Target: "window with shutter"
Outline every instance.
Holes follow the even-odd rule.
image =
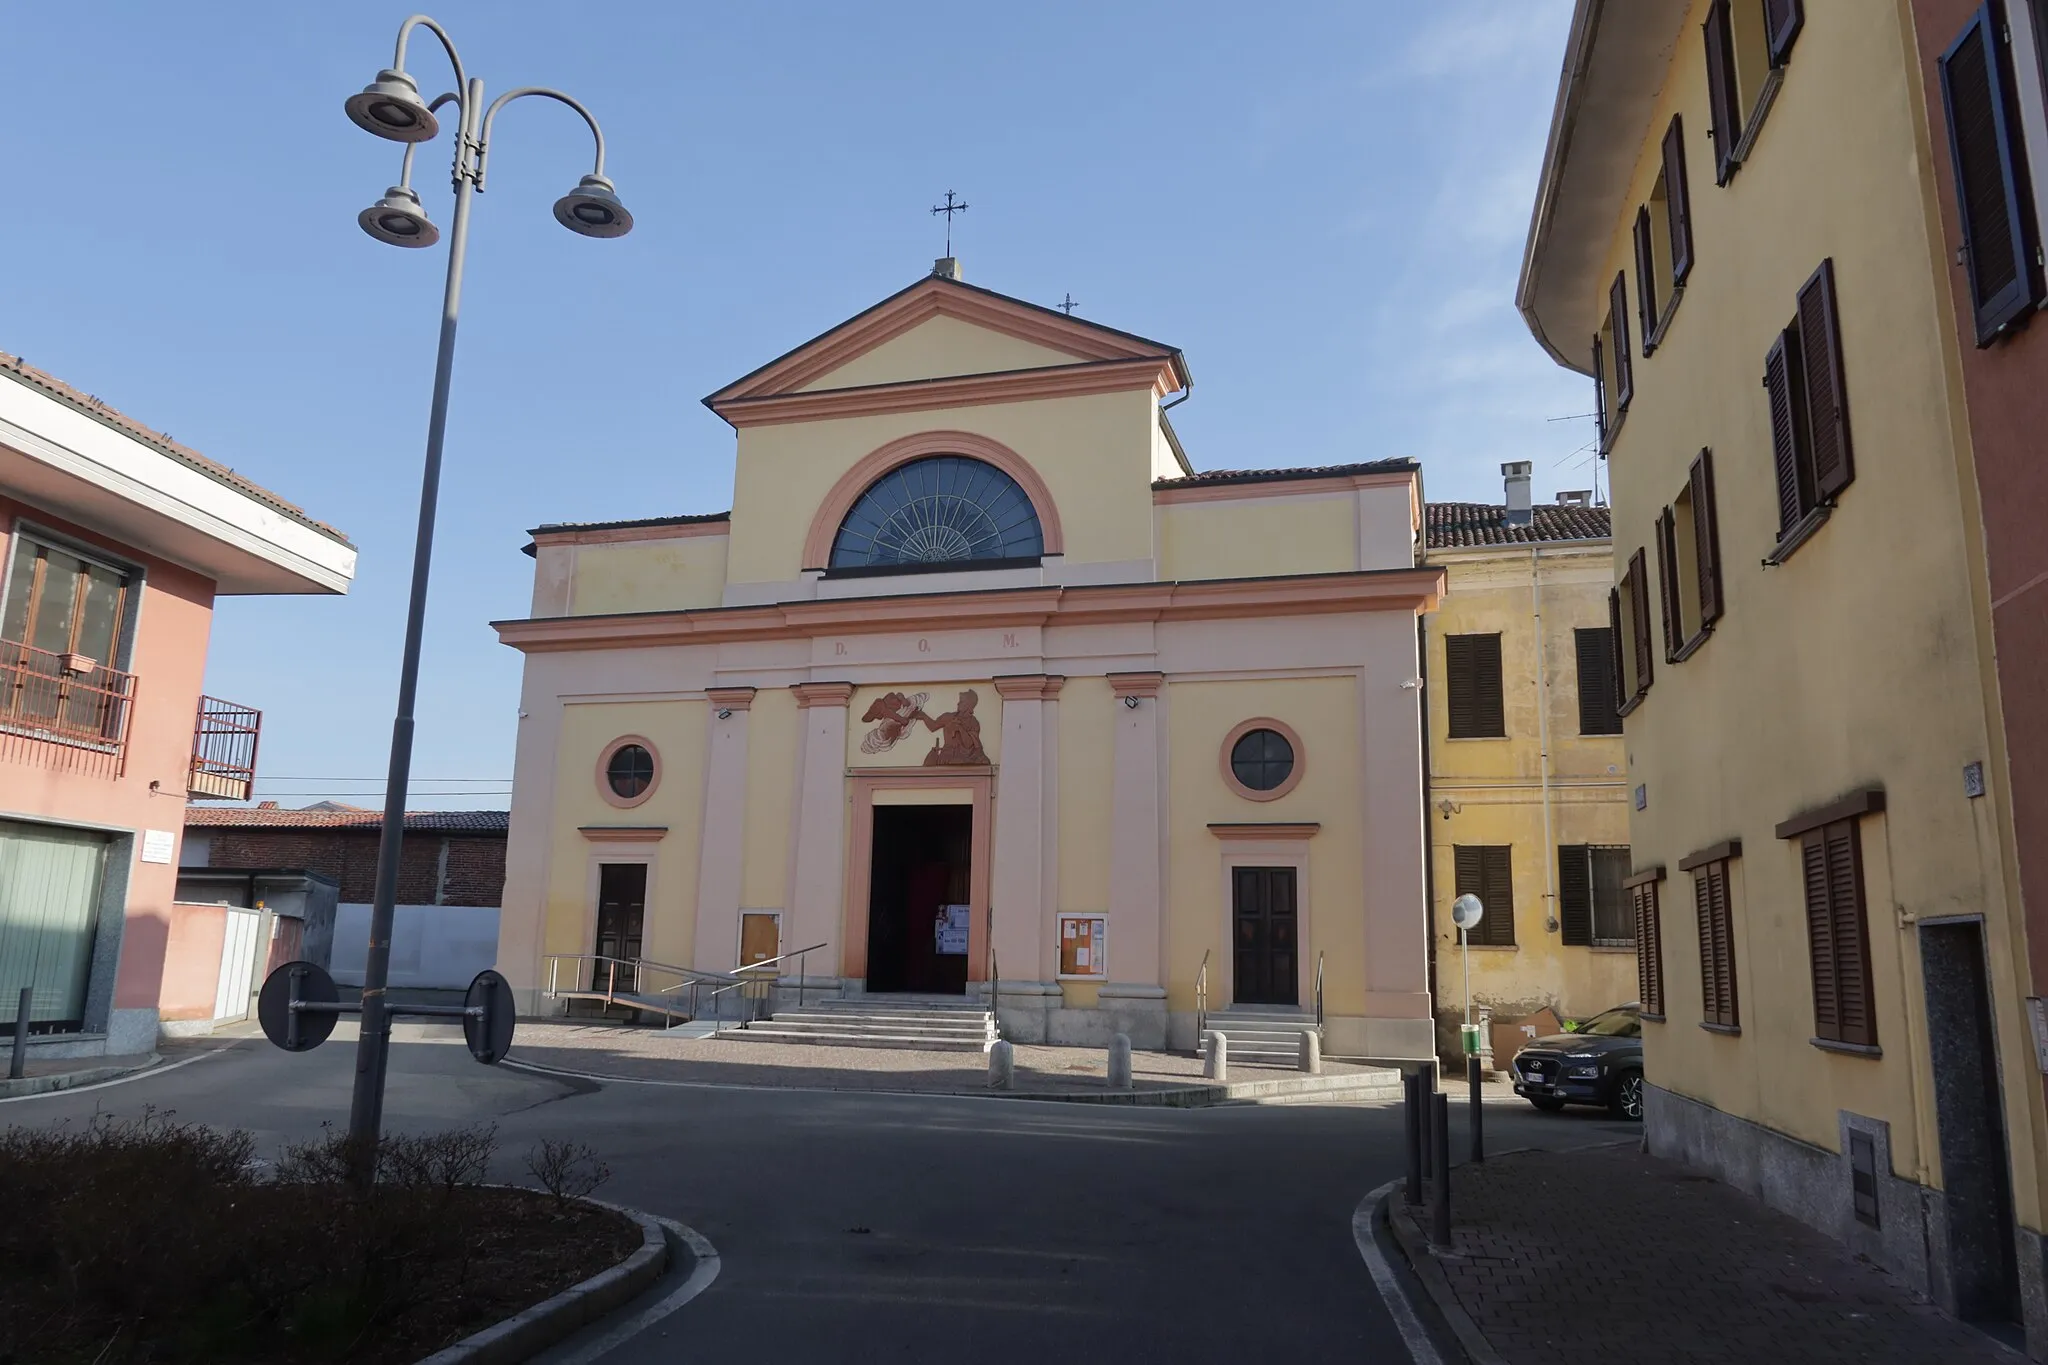
[[[1627,317],[1626,271],[1618,271],[1611,285],[1608,331],[1612,339],[1612,354],[1615,371],[1614,411],[1617,418],[1628,409],[1633,395],[1632,356]]]
[[[2009,41],[2001,41],[2001,25],[1991,3],[1972,17],[1938,62],[1962,237],[1962,263],[1970,289],[1978,346],[1985,346],[2031,310],[2037,291],[2033,249],[2037,225],[2030,222],[2022,189],[2023,162],[2018,147]]]
[[[1595,387],[1593,413],[1596,424],[1596,449],[1603,452],[1608,448],[1611,426],[1607,406],[1607,385],[1604,364],[1605,344],[1603,335],[1595,335],[1592,344],[1591,369]]]
[[[1687,482],[1671,505],[1658,516],[1657,535],[1667,662],[1681,663],[1701,647],[1722,612],[1717,523],[1710,451],[1703,449],[1690,468]]]
[[[1637,271],[1638,322],[1643,340],[1643,353],[1646,359],[1654,352],[1659,318],[1656,302],[1659,274],[1656,260],[1657,252],[1650,208],[1645,205],[1639,207],[1633,230],[1634,248]]]
[[[1806,410],[1798,331],[1787,327],[1767,352],[1763,381],[1769,407],[1780,520],[1778,534],[1781,544],[1790,540],[1809,511],[1815,506],[1805,428]]]
[[[1590,850],[1588,845],[1563,845],[1558,848],[1558,912],[1561,940],[1565,946],[1590,946],[1593,941],[1593,889]]]
[[[1688,489],[1693,517],[1693,557],[1701,628],[1711,626],[1723,613],[1722,585],[1711,449],[1703,448],[1690,469]]]
[[[1630,847],[1624,846],[1591,846],[1588,851],[1591,870],[1594,945],[1604,947],[1633,947],[1635,942],[1634,923],[1626,889],[1631,857]]]
[[[1613,663],[1614,637],[1611,627],[1576,628],[1574,634],[1580,731],[1581,735],[1618,735],[1624,731],[1618,711]]]
[[[1741,138],[1729,0],[1712,0],[1703,27],[1711,126],[1710,135],[1715,149],[1716,185],[1726,185],[1731,176],[1735,165],[1735,150]]]
[[[1789,55],[1803,25],[1803,0],[1763,0],[1769,57],[1772,67],[1783,67],[1789,59]]]
[[[1668,277],[1674,290],[1685,282],[1693,261],[1691,224],[1681,115],[1674,114],[1663,141],[1663,183],[1670,258]]]
[[[1475,894],[1481,901],[1485,911],[1479,925],[1469,933],[1469,942],[1476,946],[1515,946],[1511,846],[1456,845],[1454,850],[1455,895]]]
[[[1660,512],[1656,524],[1655,540],[1658,560],[1660,604],[1666,662],[1673,662],[1685,637],[1674,536],[1674,517],[1671,507],[1666,507]]]
[[[1448,705],[1448,736],[1452,739],[1505,737],[1502,658],[1500,634],[1445,635],[1446,673]]]
[[[1700,866],[1694,870],[1702,987],[1702,1023],[1715,1027],[1732,1029],[1740,1026],[1736,986],[1732,921],[1727,860],[1720,860]]]
[[[1623,584],[1611,589],[1609,594],[1610,638],[1610,669],[1615,685],[1616,716],[1625,715],[1635,695],[1629,667],[1629,650],[1626,643],[1630,638],[1625,628],[1625,615],[1623,607],[1626,578],[1625,574]]]
[[[1643,1017],[1661,1020],[1665,1015],[1663,972],[1657,881],[1653,876],[1645,876],[1628,888],[1637,950],[1639,1003]]]
[[[1797,329],[1800,334],[1814,495],[1821,502],[1830,502],[1853,480],[1853,465],[1832,258],[1824,261],[1798,293]]]
[[[1824,825],[1801,834],[1802,874],[1814,1000],[1816,1039],[1860,1048],[1874,1048],[1877,1043],[1858,824],[1852,818]]]
[[[1638,700],[1647,692],[1653,681],[1652,642],[1649,622],[1648,571],[1643,550],[1639,548],[1632,557],[1628,574],[1631,595],[1632,643],[1635,663],[1634,694]]]

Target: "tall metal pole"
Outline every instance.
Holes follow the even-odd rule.
[[[411,588],[374,889],[349,1133],[355,1180],[365,1189],[374,1182],[390,1041],[386,993],[396,893],[414,735],[414,713],[465,253],[469,211],[474,188],[473,150],[481,112],[483,82],[471,78],[463,96],[456,158],[455,199],[437,360],[423,475]]]

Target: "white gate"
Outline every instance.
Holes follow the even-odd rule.
[[[248,1012],[258,935],[263,918],[260,911],[225,908],[225,930],[213,1017],[217,1021],[244,1018]]]

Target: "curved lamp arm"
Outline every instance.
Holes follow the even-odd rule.
[[[404,149],[399,187],[409,189],[415,151],[421,143],[406,143]],[[460,97],[452,92],[447,92],[435,98],[428,106],[430,112],[437,112],[444,105],[452,102],[460,105]]]
[[[484,116],[479,140],[487,152],[492,125],[501,108],[510,102],[522,97],[535,96],[550,98],[568,106],[581,115],[591,130],[595,141],[595,162],[593,174],[600,176],[604,174],[605,146],[604,137],[598,122],[584,105],[565,93],[550,88],[526,87],[506,92],[493,101]],[[483,190],[484,161],[480,159],[477,189]]]
[[[415,14],[405,20],[398,31],[392,70],[404,72],[404,62],[411,34],[416,27],[426,27],[437,37],[445,50],[456,75],[458,88],[467,90],[468,82],[463,65],[450,36],[435,20],[423,14]]]

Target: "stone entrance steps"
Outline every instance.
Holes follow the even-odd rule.
[[[881,996],[866,996],[849,999],[822,1001],[801,1009],[779,1009],[771,1019],[756,1021],[724,1034],[726,1038],[747,1041],[931,1051],[986,1052],[996,1039],[993,1017],[986,1008],[958,997],[934,999]]]
[[[1209,1012],[1205,1031],[1221,1033],[1226,1037],[1230,1062],[1295,1067],[1299,1059],[1300,1037],[1303,1033],[1322,1033],[1312,1014],[1302,1010],[1279,1007],[1231,1007]],[[1207,1034],[1198,1041],[1198,1055],[1207,1057]]]

